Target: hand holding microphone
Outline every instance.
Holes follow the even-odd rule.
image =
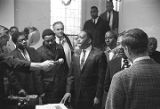
[[[61,58],[56,61],[54,61],[54,64],[63,64],[64,63],[64,59],[62,58]]]

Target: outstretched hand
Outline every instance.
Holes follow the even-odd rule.
[[[71,93],[65,93],[65,94],[62,99],[60,103],[65,104],[66,101],[68,100],[69,103],[71,100]]]
[[[45,71],[47,71],[55,65],[53,60],[47,60],[41,63],[41,68]]]

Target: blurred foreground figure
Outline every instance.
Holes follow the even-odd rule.
[[[3,46],[6,46],[8,40],[9,40],[8,36],[9,37],[7,33],[3,31],[0,30],[0,107],[4,109],[5,109],[6,104],[4,104],[5,94],[4,87],[4,83],[3,79],[7,72],[7,75],[12,75],[13,71],[13,70],[18,69],[20,70],[21,69],[25,70],[24,69],[29,71],[30,70],[37,68],[45,70],[49,69],[49,67],[54,65],[54,62],[52,61],[46,61],[42,63],[33,63],[26,61],[22,61],[17,59],[13,57],[7,57],[4,53],[2,49]],[[13,81],[11,82],[14,82],[14,78],[9,78]]]
[[[109,90],[107,99],[105,109],[156,109],[160,108],[160,102],[159,104],[160,98],[160,70],[160,65],[150,58],[148,52],[148,37],[146,33],[142,30],[137,28],[129,30],[122,36],[122,46],[126,55],[133,63],[130,67],[117,73],[113,76]]]

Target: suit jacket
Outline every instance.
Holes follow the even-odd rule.
[[[83,29],[89,31],[91,34],[93,38],[92,45],[93,43],[93,46],[98,48],[103,49],[103,48],[105,44],[105,33],[110,30],[109,25],[105,25],[107,24],[107,22],[103,20],[103,19],[99,17],[97,22],[95,25],[92,20],[92,19],[89,20],[85,22]]]
[[[80,54],[75,54],[73,58],[71,73],[72,74],[68,77],[71,79],[68,79],[67,92],[70,92],[72,89],[73,87],[73,97],[75,104],[76,108],[79,107],[79,108],[88,109],[93,108],[93,101],[96,96],[101,102],[103,91],[104,78],[106,70],[107,62],[105,54],[103,52],[96,48],[92,48],[82,69],[81,71],[80,66]],[[82,102],[84,103],[81,103]]]
[[[68,73],[68,68],[66,60],[64,51],[62,46],[58,44],[56,44],[56,50],[53,50],[48,48],[44,45],[43,45],[37,49],[38,53],[42,56],[43,60],[43,61],[48,60],[52,60],[56,61],[61,58],[65,59],[63,64],[57,64],[48,71],[46,72],[44,72],[43,76],[43,80],[45,87],[45,96],[43,102],[46,103],[59,103],[65,93],[66,89],[66,84]]]
[[[113,30],[117,29],[116,31],[119,32],[117,30],[118,30],[119,20],[119,13],[118,12],[113,10],[113,23],[112,28],[109,29]],[[109,25],[109,22],[107,20],[107,11],[106,11],[99,16],[108,23],[106,24]]]
[[[19,91],[21,89],[25,89],[25,91],[29,94],[42,94],[43,92],[43,86],[41,78],[41,71],[37,69],[32,71],[24,70],[26,69],[22,70],[23,69],[19,70],[16,70],[15,68],[14,73],[17,79],[17,84],[12,84],[11,82],[11,84],[15,91]],[[41,57],[40,57],[35,49],[30,47],[27,47],[26,49],[30,57],[30,61],[33,62],[41,62]],[[19,51],[18,48],[14,49],[10,54],[12,56],[21,60],[26,60],[22,55],[20,51]]]
[[[106,103],[106,109],[159,109],[160,107],[160,102],[159,104],[160,98],[160,74],[160,65],[151,59],[146,59],[144,60],[138,61],[134,63],[133,64],[132,66],[127,69],[121,71],[115,74],[113,77],[109,91],[108,96]]]
[[[105,91],[108,92],[110,85],[113,75],[121,70],[121,62],[122,58],[121,57],[117,57],[112,60],[108,62],[108,66],[105,78],[104,87]]]

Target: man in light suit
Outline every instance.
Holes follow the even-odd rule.
[[[104,20],[108,22],[107,23],[106,25],[109,25],[111,31],[112,30],[116,32],[118,32],[119,18],[119,13],[117,11],[113,10],[113,2],[109,1],[106,1],[106,11],[99,16]]]
[[[142,30],[137,28],[129,30],[124,34],[124,35],[121,43],[125,53],[128,58],[133,62],[132,66],[127,69],[121,71],[117,73],[113,76],[108,95],[105,109],[156,109],[160,108],[160,103],[159,105],[160,97],[160,92],[160,65],[150,58],[148,54],[148,37],[146,33]]]
[[[72,93],[72,99],[74,102],[74,108],[77,109],[89,109],[98,108],[100,109],[101,105],[102,98],[103,94],[103,86],[106,69],[107,63],[106,57],[104,53],[100,50],[96,48],[92,47],[91,42],[91,36],[88,32],[82,31],[81,31],[79,35],[79,37],[78,41],[81,46],[80,47],[82,50],[83,51],[79,54],[75,54],[73,58],[72,67],[68,81],[67,92],[64,96],[62,100],[62,102],[66,101],[71,95]],[[85,49],[85,53],[84,52]]]
[[[53,30],[55,34],[56,39],[55,40],[57,44],[61,44],[64,50],[65,54],[68,67],[70,68],[71,64],[71,62],[72,58],[71,60],[73,52],[73,47],[71,43],[69,38],[68,37],[64,32],[64,24],[60,21],[58,21],[54,23],[53,26]]]

